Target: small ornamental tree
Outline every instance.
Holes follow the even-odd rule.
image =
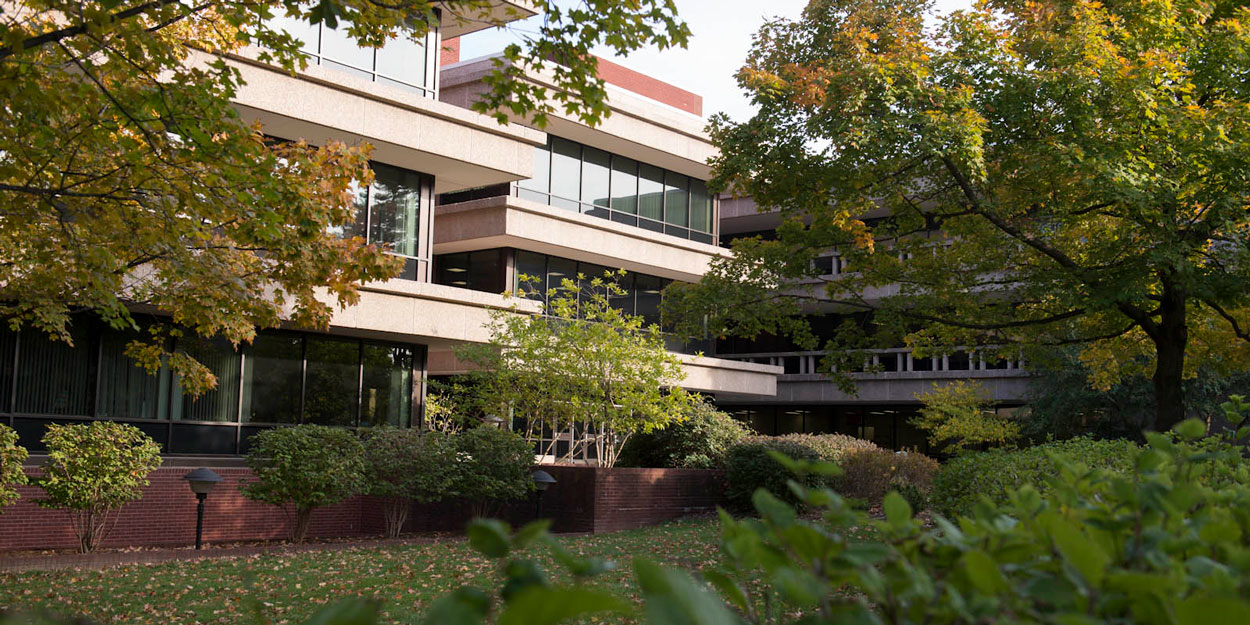
[[[395,538],[399,535],[408,516],[411,500],[427,503],[444,499],[450,495],[451,476],[455,469],[455,450],[449,437],[441,432],[389,427],[380,427],[364,433],[362,437],[365,466],[365,480],[364,493],[382,498],[387,537]]]
[[[1012,447],[1021,434],[1019,424],[996,414],[983,393],[981,386],[974,382],[956,381],[942,386],[934,384],[932,392],[916,396],[923,404],[918,416],[911,420],[912,424],[927,432],[930,444],[948,453],[956,454],[986,446],[995,447]]]
[[[94,550],[105,538],[117,511],[124,505],[141,497],[143,488],[148,485],[147,475],[161,465],[160,445],[134,426],[115,422],[95,421],[85,424],[60,425],[51,424],[42,439],[48,454],[43,476],[35,480],[47,495],[35,502],[42,507],[66,509],[71,517],[73,530],[79,541],[79,550],[84,553]]]
[[[27,450],[18,444],[18,435],[14,430],[4,425],[0,425],[0,508],[11,503],[20,497],[15,486],[26,484],[28,480],[23,470],[23,464],[28,456]]]
[[[532,445],[515,433],[488,425],[482,425],[452,436],[456,456],[455,469],[449,480],[453,491],[468,501],[475,517],[484,517],[494,513],[502,502],[524,498],[533,488],[532,468],[534,457]]]
[[[608,271],[601,277],[577,276],[577,280],[564,279],[562,285],[543,294],[521,291],[522,296],[542,296],[545,302],[544,315],[525,315],[512,311],[494,311],[490,325],[490,343],[464,346],[457,354],[478,367],[478,391],[483,409],[527,419],[526,439],[539,440],[543,432],[577,432],[563,460],[591,456],[600,466],[613,467],[624,444],[636,433],[649,432],[679,420],[694,398],[677,385],[685,378],[678,356],[666,350],[661,328],[614,306],[613,301],[626,293],[616,282],[625,273]],[[555,455],[555,436],[541,454]]]
[[[293,505],[297,514],[292,536],[293,542],[302,542],[305,538],[313,509],[339,502],[359,492],[363,485],[365,473],[364,448],[357,436],[345,429],[313,425],[300,425],[295,427],[266,430],[253,437],[246,461],[258,480],[242,488],[243,495],[254,500],[278,506]]]
[[[620,461],[624,466],[649,467],[714,469],[723,467],[730,448],[752,433],[749,427],[716,407],[709,399],[694,400],[681,415],[681,420],[660,430],[634,436],[623,449]]]

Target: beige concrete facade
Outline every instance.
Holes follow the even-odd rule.
[[[434,251],[439,254],[505,247],[512,247],[689,282],[696,281],[705,274],[712,259],[727,253],[723,248],[660,234],[594,217],[552,207],[513,196],[500,196],[436,207]]]
[[[608,104],[612,113],[593,129],[559,110],[550,117],[546,130],[552,134],[703,180],[710,176],[709,161],[717,152],[704,131],[705,122],[702,118],[644,98],[614,85],[605,85],[609,95]],[[480,80],[494,68],[492,56],[464,61],[444,67],[441,77],[440,100],[468,109],[486,89]],[[542,86],[553,87],[553,79],[548,73],[532,72],[529,79]],[[525,125],[531,125],[525,120],[513,120]]]
[[[318,66],[310,66],[294,75],[244,56],[232,56],[227,61],[239,70],[246,84],[240,89],[234,102],[247,121],[260,121],[268,134],[288,139],[304,139],[314,143],[336,140],[355,145],[366,142],[374,146],[374,160],[435,176],[436,194],[524,179],[531,174],[533,147],[547,142],[545,133],[515,124],[501,125],[491,118],[449,104]],[[202,63],[212,57],[195,52],[193,60]]]

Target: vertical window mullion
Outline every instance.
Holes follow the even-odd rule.
[[[358,368],[357,383],[357,390],[355,410],[356,414],[355,419],[355,427],[360,428],[362,410],[361,405],[363,402],[363,379],[364,357],[364,340],[357,340],[358,347],[357,364]],[[378,425],[374,422],[373,426]]]
[[[301,382],[299,408],[299,413],[296,420],[296,424],[304,424],[305,416],[307,385],[308,353],[307,346],[308,340],[306,336],[301,338],[300,342],[301,346]]]

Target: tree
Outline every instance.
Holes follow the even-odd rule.
[[[130,344],[130,354],[154,372],[164,358],[192,393],[214,387],[215,377],[187,354],[168,353],[163,336],[189,331],[204,337],[222,336],[235,343],[252,340],[257,329],[289,321],[305,327],[326,328],[333,310],[317,293],[342,306],[357,302],[357,284],[396,276],[401,262],[358,237],[340,235],[353,221],[352,188],[370,182],[369,146],[268,141],[261,128],[244,123],[230,101],[242,84],[241,75],[219,54],[206,62],[190,62],[193,49],[230,53],[252,44],[262,51],[259,58],[293,71],[307,62],[299,41],[275,24],[281,16],[343,29],[361,45],[376,46],[403,36],[419,42],[440,20],[502,22],[489,14],[492,0],[378,2],[374,0],[223,0],[190,3],[173,0],[25,0],[0,11],[0,177],[0,201],[5,207],[0,233],[0,314],[15,328],[28,326],[70,343],[68,326],[75,311],[96,315],[115,328],[137,328],[129,308],[142,305],[163,310],[177,327],[156,327],[154,336]],[[528,115],[540,125],[557,106],[591,124],[607,114],[606,92],[589,49],[602,44],[622,54],[646,45],[684,45],[689,33],[670,2],[595,3],[568,10],[540,0],[531,4],[548,15],[540,28],[506,49],[504,59],[485,80],[490,88],[478,109]],[[554,75],[554,88],[520,80],[526,70],[545,70]]]
[[[454,479],[456,464],[455,450],[451,438],[442,432],[384,426],[365,431],[362,435],[366,471],[364,483],[364,494],[383,498],[383,510],[387,537],[399,537],[408,516],[412,501],[427,503],[441,500],[453,495],[447,484]]]
[[[692,310],[712,310],[715,333],[794,330],[760,315],[793,320],[804,300],[825,296],[847,312],[871,311],[880,341],[852,328],[829,344],[834,363],[853,364],[861,348],[902,340],[923,353],[968,348],[1027,356],[1037,366],[1050,345],[1080,345],[1099,385],[1132,373],[1152,376],[1156,407],[1153,428],[1166,431],[1186,413],[1181,382],[1197,362],[1223,369],[1244,368],[1250,349],[1250,248],[1247,244],[1250,167],[1250,31],[1245,30],[1246,9],[1235,2],[1101,3],[1068,0],[988,1],[938,19],[936,28],[925,27],[925,0],[817,0],[796,21],[774,20],[762,27],[738,80],[760,109],[748,122],[714,118],[710,131],[721,153],[714,161],[714,185],[746,195],[783,215],[776,241],[745,241],[731,261],[718,261],[702,288],[665,298]],[[847,272],[825,283],[825,294],[795,288],[777,296],[776,287],[819,274],[812,260],[832,247],[842,255]]]
[[[613,467],[622,447],[633,434],[661,428],[681,418],[692,397],[677,385],[684,377],[679,358],[665,349],[664,337],[657,325],[644,326],[643,318],[613,307],[611,299],[625,294],[615,280],[625,273],[608,271],[603,277],[564,279],[562,285],[546,293],[543,315],[525,315],[509,309],[492,312],[490,343],[461,347],[460,357],[478,367],[480,404],[494,409],[498,415],[510,415],[527,420],[526,439],[537,440],[551,436],[543,455],[556,455],[557,433],[577,431],[562,460],[581,457],[591,450],[599,466]]]
[[[917,397],[923,404],[918,415],[910,421],[915,426],[927,432],[930,444],[946,453],[957,454],[986,447],[1011,447],[1020,436],[1020,424],[996,414],[991,403],[986,397],[980,385],[975,382],[955,381],[944,385],[934,384],[931,391]]]
[[[42,439],[48,451],[43,473],[36,481],[47,495],[35,502],[42,507],[64,509],[71,515],[72,526],[79,543],[79,550],[84,553],[94,550],[106,537],[117,510],[127,503],[142,498],[142,488],[150,484],[146,476],[162,464],[159,444],[133,425],[104,421],[95,421],[85,424],[49,425]]]
[[[13,429],[5,425],[0,425],[0,509],[21,497],[15,487],[28,483],[28,479],[23,469],[23,465],[28,456],[27,450],[18,444],[19,437]]]
[[[719,410],[711,400],[699,397],[690,403],[678,421],[648,433],[634,435],[624,447],[618,460],[624,466],[644,467],[718,469],[723,467],[729,450],[746,436],[753,434],[753,429],[727,413]]]
[[[251,439],[246,461],[257,479],[240,490],[247,498],[281,507],[290,504],[295,507],[296,516],[291,539],[298,543],[305,539],[313,510],[318,507],[335,504],[359,493],[363,489],[366,470],[363,445],[354,433],[342,428],[314,425],[301,425],[262,431]]]
[[[531,469],[534,462],[533,446],[520,436],[510,431],[491,425],[484,424],[450,436],[456,457],[453,470],[445,475],[444,488],[467,501],[474,517],[483,518],[496,513],[502,503],[524,498],[534,487]]]

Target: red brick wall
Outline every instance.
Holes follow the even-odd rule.
[[[541,516],[553,519],[553,531],[592,533],[637,528],[689,515],[712,512],[723,503],[724,479],[722,471],[543,466],[558,482],[541,496]],[[122,507],[103,547],[193,545],[194,541],[196,499],[182,478],[190,467],[166,467],[153,472],[142,499]],[[279,508],[244,498],[238,488],[252,477],[250,470],[242,467],[213,468],[224,479],[206,499],[204,541],[211,543],[282,539],[289,537],[294,516]],[[0,551],[40,549],[74,549],[77,545],[66,511],[38,508],[33,501],[44,494],[38,487],[19,487],[22,499],[0,511]],[[311,538],[378,536],[384,531],[380,500],[370,497],[357,497],[342,503],[314,510],[309,532]],[[471,515],[462,501],[413,506],[406,530],[460,532]],[[499,516],[518,526],[537,517],[538,494],[501,508]],[[29,469],[28,474],[37,475],[40,469]]]
[[[455,63],[460,60],[460,42],[458,37],[442,41],[440,53],[440,66]]]
[[[630,69],[602,58],[598,58],[598,76],[606,82],[695,115],[702,115],[702,97],[696,94]]]

